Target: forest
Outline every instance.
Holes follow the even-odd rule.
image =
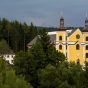
[[[9,46],[12,51],[16,53],[16,55],[13,62],[13,65],[10,65],[9,63],[2,59],[2,56],[0,59],[0,88],[88,88],[88,62],[85,62],[85,66],[81,66],[80,63],[68,62],[66,57],[65,57],[63,53],[59,52],[55,49],[54,44],[50,41],[50,37],[47,34],[47,29],[43,28],[42,30],[38,31],[37,27],[35,27],[31,22],[31,25],[29,26],[25,23],[23,23],[23,24],[17,21],[12,21],[12,22],[5,19],[1,19],[3,20],[0,20],[0,46],[1,44],[4,48],[2,52],[4,52],[5,49],[9,51],[9,50],[7,47]],[[40,35],[40,39],[38,39],[36,43],[29,49],[27,49],[27,43],[31,41],[34,37],[38,35],[38,34]],[[5,44],[5,48],[4,46]]]
[[[22,51],[26,51],[27,49],[27,45],[37,34],[37,28],[31,23],[29,27],[25,22],[23,23],[20,22],[15,20],[16,21],[10,21],[4,18],[2,19],[0,19],[0,40],[5,40],[11,49],[11,51],[12,49],[14,53],[18,52],[22,50]]]

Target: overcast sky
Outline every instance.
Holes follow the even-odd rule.
[[[27,22],[29,25],[31,21],[32,22],[37,26],[43,26],[58,27],[59,25],[59,19],[61,15],[61,13],[63,14],[65,21],[65,26],[84,26],[84,21],[86,17],[86,13],[88,12],[88,0],[0,0],[0,17],[2,18],[4,17],[10,20],[17,20],[23,22]]]

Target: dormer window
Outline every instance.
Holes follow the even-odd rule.
[[[62,50],[62,45],[59,45],[59,49]]]
[[[62,40],[62,36],[59,36],[59,40]]]

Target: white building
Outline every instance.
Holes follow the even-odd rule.
[[[13,59],[14,61],[15,54],[11,53],[13,54],[4,54],[0,55],[0,57],[1,57],[5,60],[11,64],[13,64]]]
[[[11,64],[13,64],[13,59],[14,61],[15,54],[3,54],[2,56],[4,60],[5,60]]]

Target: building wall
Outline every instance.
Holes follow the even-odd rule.
[[[84,40],[85,45],[84,46],[85,52],[84,50],[85,54],[84,55],[85,61],[88,61],[88,58],[86,58],[86,53],[88,53],[88,50],[86,50],[86,45],[88,45],[88,41],[86,41],[86,37],[88,37],[88,32],[84,32],[83,34]]]
[[[3,60],[4,59],[10,63],[11,64],[13,64],[13,62],[15,55],[13,54],[4,54],[3,56]]]
[[[57,50],[65,54],[66,56],[66,44],[65,46],[66,38],[66,32],[64,31],[58,31],[56,35],[56,50]],[[62,50],[59,49],[59,45],[62,45]],[[62,36],[62,40],[59,40],[60,36]]]
[[[83,46],[81,44],[83,41],[83,36],[81,31],[79,30],[81,29],[77,29],[75,32],[68,37],[69,39],[68,43],[69,42],[73,42],[74,44],[71,45],[70,43],[69,48],[69,53],[70,51],[69,56],[70,61],[69,59],[69,61],[73,62],[71,61],[77,62],[79,58],[80,63],[82,64],[84,62],[83,53],[84,53],[83,50]],[[80,48],[79,50],[76,49],[76,45],[79,44]],[[79,37],[81,38],[76,38],[77,35],[81,36]]]
[[[56,35],[56,49],[61,52],[65,54],[65,55],[68,59],[69,62],[76,62],[77,63],[79,59],[80,64],[82,64],[86,61],[88,61],[88,57],[87,59],[85,55],[86,55],[87,52],[88,54],[88,50],[86,50],[86,45],[88,45],[88,41],[86,41],[86,36],[87,38],[88,34],[87,32],[83,33],[79,30],[81,29],[76,29],[73,33],[69,35],[68,32],[64,31],[58,31]],[[77,44],[79,44],[80,48],[78,51],[76,48]],[[60,45],[62,45],[62,49],[60,51],[59,46]],[[59,37],[62,36],[62,40],[59,40]],[[66,37],[67,35],[67,39]]]

